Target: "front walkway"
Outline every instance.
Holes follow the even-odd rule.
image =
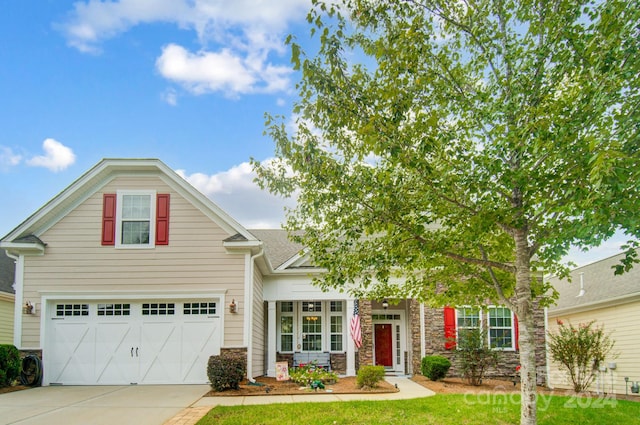
[[[223,397],[204,397],[199,400],[163,425],[193,425],[205,415],[212,408],[219,405],[231,406],[303,402],[322,402],[368,400],[392,400],[418,398],[433,396],[435,393],[405,377],[386,376],[385,380],[398,388],[400,392],[390,393],[354,394],[332,394],[328,393],[296,395],[252,396],[241,397],[237,396]]]

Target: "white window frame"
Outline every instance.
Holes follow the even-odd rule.
[[[498,351],[515,351],[515,319],[514,314],[512,310],[506,307],[502,306],[489,306],[486,313],[487,319],[487,330],[488,346],[492,349]],[[496,347],[492,347],[491,342],[491,329],[509,329],[511,333],[511,346]],[[492,327],[490,319],[490,310],[503,309],[509,310],[510,315],[511,327],[497,326]]]
[[[150,190],[126,190],[124,191],[117,191],[116,214],[116,237],[115,244],[116,248],[127,249],[144,249],[155,248],[155,232],[156,210],[156,191]],[[146,244],[122,244],[122,232],[124,197],[132,195],[136,196],[149,196],[149,242]]]
[[[328,313],[327,328],[328,337],[327,339],[328,351],[335,353],[340,353],[345,351],[345,324],[346,322],[344,313],[345,309],[344,301],[338,300],[331,301],[326,301],[326,309]],[[341,332],[332,332],[332,317],[339,317],[341,321]],[[341,340],[341,350],[332,350],[332,342],[333,336],[336,336],[339,335]],[[340,311],[331,311],[331,307],[332,303],[340,304]]]
[[[487,328],[487,344],[491,350],[500,351],[515,351],[516,336],[515,333],[515,316],[512,310],[505,306],[499,306],[491,305],[484,308],[477,308],[479,316],[479,321],[478,325],[480,329]],[[511,315],[511,324],[510,328],[502,327],[490,327],[490,310],[502,308],[509,310]],[[503,347],[491,347],[491,329],[511,329],[511,346]],[[458,325],[459,310],[466,309],[473,309],[476,307],[470,306],[460,306],[455,309],[456,333],[456,342],[459,341],[459,335],[460,329],[473,329],[477,327],[462,327]]]
[[[296,338],[295,338],[297,326],[295,317],[296,303],[292,301],[281,301],[277,303],[277,346],[278,352],[283,353],[292,353],[296,351]],[[282,349],[282,317],[291,317],[292,323],[292,333],[287,333],[284,335],[291,335],[292,343],[291,351]],[[282,311],[282,307],[283,303],[289,303],[289,302],[293,305],[291,311],[285,312]]]
[[[482,329],[483,325],[483,309],[471,306],[462,306],[455,309],[456,341],[457,343],[460,338],[460,330],[463,329],[469,330],[474,329]],[[477,326],[467,326],[461,327],[459,324],[459,320],[460,310],[465,310],[467,309],[477,311],[478,315],[478,322]],[[456,348],[458,345],[456,343]]]
[[[325,312],[327,306],[324,302],[316,301],[303,301],[299,303],[301,312],[300,319],[301,345],[300,352],[321,352],[326,351],[326,343],[327,339],[326,334],[327,333],[326,316]],[[307,317],[318,317],[320,321],[320,332],[304,333],[304,324]],[[320,335],[320,350],[305,350],[305,340],[308,335],[313,335],[315,336]],[[312,311],[307,308],[310,303],[314,303],[314,308]],[[320,311],[316,310],[319,305]]]

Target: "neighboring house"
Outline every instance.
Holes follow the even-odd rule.
[[[14,318],[14,302],[15,298],[13,286],[15,274],[15,260],[9,257],[3,249],[0,249],[0,344],[13,344]]]
[[[331,368],[341,374],[353,376],[361,365],[383,364],[389,373],[406,374],[420,373],[420,359],[426,354],[442,351],[451,354],[454,348],[445,349],[445,335],[452,336],[450,323],[445,331],[445,309],[431,309],[413,300],[396,300],[392,303],[355,299],[339,291],[322,292],[310,282],[323,271],[311,265],[303,247],[290,242],[284,230],[247,230],[158,159],[104,159],[3,238],[0,245],[16,258],[16,303],[34,305],[31,312],[16,309],[14,343],[20,350],[40,353],[44,366],[44,384],[166,384],[207,382],[206,367],[209,356],[224,353],[245,358],[249,378],[263,375],[276,376],[276,362],[286,361],[292,366],[295,354],[329,353]],[[481,313],[493,331],[493,341],[502,345],[503,361],[498,375],[511,376],[517,363],[517,325],[509,310],[490,308]],[[357,306],[361,332],[359,347],[351,336],[350,327]],[[457,324],[468,323],[469,316],[455,318]]]
[[[569,324],[576,326],[594,321],[597,326],[602,326],[615,342],[613,352],[619,356],[610,355],[602,366],[604,370],[599,371],[596,379],[590,389],[602,393],[631,394],[631,383],[640,381],[640,364],[638,355],[640,336],[640,268],[638,264],[628,272],[618,276],[614,275],[613,266],[619,263],[623,255],[619,254],[575,269],[571,273],[571,282],[553,277],[550,282],[560,294],[556,304],[548,309],[548,330],[555,333],[560,323]],[[573,388],[567,375],[559,365],[549,359],[549,385],[553,388]],[[630,381],[625,383],[625,376]]]

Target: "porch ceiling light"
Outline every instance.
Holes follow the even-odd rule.
[[[382,302],[382,306],[384,310],[388,309],[389,305],[389,303],[387,299],[384,299]]]

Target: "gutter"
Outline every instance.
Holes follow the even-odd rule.
[[[252,371],[253,361],[252,357],[253,353],[253,331],[254,287],[255,260],[264,255],[264,249],[261,244],[260,251],[254,255],[250,257],[250,264],[249,283],[250,285],[248,311],[248,319],[247,350],[247,378],[249,382],[254,383],[256,382],[252,375]]]

